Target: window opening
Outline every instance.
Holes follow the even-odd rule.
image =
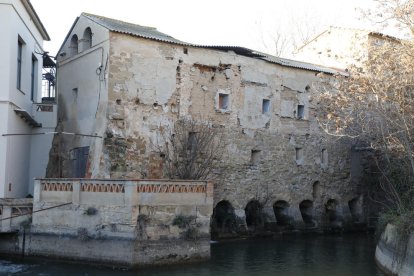
[[[20,89],[21,89],[21,82],[22,74],[21,76],[22,70],[22,60],[23,46],[23,42],[22,42],[19,37],[18,44],[17,61],[17,88]]]
[[[34,101],[35,101],[37,88],[37,74],[38,62],[35,56],[33,54],[32,56],[31,73],[31,100]]]
[[[260,160],[260,150],[252,150],[251,153],[251,159],[250,161],[251,165],[258,165]]]
[[[304,119],[304,105],[298,105],[297,108],[297,118],[300,119]]]
[[[228,110],[229,106],[229,96],[230,95],[226,94],[219,93],[219,109],[224,110]]]
[[[263,99],[262,104],[262,114],[268,114],[270,110],[270,100],[266,99]]]
[[[326,149],[322,149],[321,154],[321,162],[323,165],[327,165],[328,163],[328,153]]]

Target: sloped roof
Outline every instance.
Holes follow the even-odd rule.
[[[323,66],[297,61],[282,58],[255,51],[244,47],[234,46],[206,45],[202,45],[194,44],[182,41],[159,31],[156,28],[143,26],[105,17],[88,13],[82,13],[81,15],[102,26],[113,32],[121,33],[148,39],[179,45],[223,51],[232,51],[240,55],[261,59],[265,61],[283,66],[325,73],[334,74],[343,73],[337,70]],[[77,20],[73,23],[76,24]]]
[[[25,8],[35,25],[41,34],[44,40],[49,41],[50,41],[50,38],[46,30],[39,17],[30,1],[31,0],[21,0],[21,2]]]

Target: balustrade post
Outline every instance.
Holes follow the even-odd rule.
[[[37,203],[40,202],[42,189],[41,188],[41,181],[39,179],[35,179],[34,182],[34,188],[33,203]]]
[[[214,188],[214,184],[211,182],[207,182],[206,185],[206,204],[213,204]]]
[[[75,204],[79,205],[80,203],[81,184],[81,182],[80,180],[76,180],[72,182],[72,203]]]
[[[125,197],[125,205],[128,206],[133,206],[138,204],[138,198],[137,185],[139,185],[139,182],[137,181],[126,181],[124,186],[125,190],[124,199]]]

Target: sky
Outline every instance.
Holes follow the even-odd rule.
[[[373,28],[367,21],[360,20],[361,16],[359,9],[366,9],[373,6],[373,0],[248,0],[116,0],[74,0],[68,1],[46,0],[30,0],[51,38],[51,42],[45,42],[44,49],[54,56],[58,50],[76,17],[85,12],[108,17],[141,25],[155,27],[160,31],[183,41],[205,45],[226,45],[247,47],[256,50],[272,53],[272,34],[281,33],[290,40],[292,33],[312,32],[316,34],[331,26],[347,27],[369,29]]]

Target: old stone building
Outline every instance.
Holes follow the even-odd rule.
[[[83,13],[74,23],[58,53],[59,135],[55,136],[48,169],[49,177],[77,177],[126,179],[165,178],[163,155],[153,148],[159,142],[160,130],[172,129],[179,118],[207,118],[217,127],[224,131],[222,142],[225,146],[217,169],[211,177],[214,181],[214,204],[213,227],[223,232],[238,228],[252,229],[270,225],[316,228],[323,227],[341,227],[347,223],[361,223],[365,220],[362,212],[363,196],[358,184],[359,170],[357,155],[353,154],[349,145],[325,135],[320,130],[315,115],[317,104],[314,99],[321,73],[328,78],[338,71],[321,66],[273,57],[241,47],[215,46],[202,46],[180,41],[149,27],[145,27],[99,16]]]
[[[320,34],[316,36],[306,44],[297,49],[294,54],[294,58],[301,61],[308,62],[342,70],[349,69],[350,66],[363,67],[365,62],[368,60],[373,51],[385,43],[394,43],[399,41],[398,39],[381,33],[365,30],[336,27],[331,27]]]

